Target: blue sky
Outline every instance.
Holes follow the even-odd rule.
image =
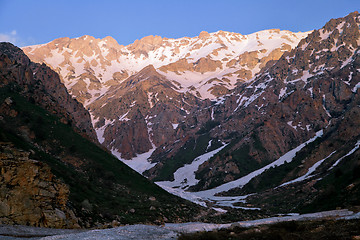
[[[342,17],[353,11],[360,11],[360,0],[310,0],[246,0],[159,0],[155,1],[147,0],[102,0],[98,1],[86,0],[0,0],[0,41],[10,41],[19,46],[23,46],[48,42],[60,37],[68,37],[72,38],[84,35],[91,35],[97,38],[111,36],[117,40],[119,44],[127,45],[145,36],[154,35],[171,38],[177,38],[186,36],[191,37],[196,36],[202,31],[214,32],[220,30],[235,32],[247,34],[266,29],[275,28],[297,32],[321,28],[326,22],[332,18]]]

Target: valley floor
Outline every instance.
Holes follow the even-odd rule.
[[[172,239],[178,239],[181,234],[182,239],[186,234],[205,231],[206,232],[221,229],[251,228],[260,225],[266,225],[284,222],[305,221],[321,220],[325,219],[340,220],[345,220],[360,219],[360,213],[356,213],[346,210],[335,210],[333,211],[329,211],[309,214],[299,215],[282,216],[270,218],[238,222],[230,224],[191,223],[182,223],[178,224],[172,223],[168,223],[163,226],[139,225],[130,225],[107,229],[83,230],[55,229],[38,228],[22,226],[12,226],[0,225],[0,240],[40,239],[47,240],[76,240],[85,239],[89,240],[96,239],[118,240],[127,239],[159,239],[163,240]]]

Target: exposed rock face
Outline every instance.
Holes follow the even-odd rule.
[[[103,144],[110,149],[115,148],[120,149],[121,157],[125,159],[130,159],[136,156],[136,153],[144,153],[150,150],[152,147],[148,134],[146,122],[141,112],[137,112],[133,116],[131,121],[114,120],[116,121],[105,128],[103,136],[104,140]]]
[[[161,46],[163,42],[163,39],[159,36],[155,36],[149,35],[151,36],[147,36],[139,40],[137,40],[132,44],[129,46],[129,50],[133,53],[136,58],[138,58],[142,55],[148,57],[148,52],[152,51]]]
[[[3,86],[15,82],[24,88],[23,94],[27,96],[29,100],[37,103],[54,114],[57,114],[85,136],[89,137],[95,142],[97,142],[96,136],[91,121],[89,114],[78,101],[72,98],[68,93],[65,87],[60,81],[58,74],[45,65],[43,63],[42,65],[31,62],[27,56],[22,51],[22,50],[8,43],[0,43],[0,66],[1,70],[0,79],[0,84]]]
[[[181,59],[178,61],[165,66],[162,66],[159,70],[166,72],[170,71],[171,72],[175,72],[179,75],[181,75],[181,72],[188,71],[203,73],[210,72],[214,72],[219,69],[220,71],[222,68],[222,62],[218,60],[212,60],[208,58],[200,58],[199,60],[193,63],[188,63],[186,59]]]
[[[69,188],[52,174],[50,168],[44,163],[34,160],[28,158],[29,152],[20,151],[16,149],[10,144],[4,143],[0,143],[0,219],[0,224],[18,224],[42,227],[63,228],[70,228],[79,227],[74,212],[67,206],[68,202]]]
[[[147,152],[155,146],[159,146],[165,143],[173,141],[179,124],[183,122],[194,105],[205,105],[206,103],[189,94],[180,93],[174,90],[174,85],[161,75],[151,65],[127,79],[117,86],[113,86],[106,95],[103,96],[89,106],[93,110],[92,114],[95,128],[101,129],[97,131],[100,142],[118,156],[125,159],[130,159],[136,156],[136,153],[143,153]]]

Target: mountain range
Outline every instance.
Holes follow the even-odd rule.
[[[115,154],[124,159],[130,159],[139,154],[147,152],[168,142],[177,140],[176,127],[183,122],[186,117],[194,115],[193,111],[199,106],[204,107],[210,106],[211,102],[202,99],[209,99],[214,100],[227,94],[239,84],[249,81],[268,61],[279,59],[282,54],[296,45],[307,33],[293,33],[288,31],[272,30],[267,30],[245,36],[240,34],[220,31],[212,34],[203,32],[197,37],[191,38],[169,39],[153,36],[146,37],[127,46],[121,46],[112,38],[97,39],[87,36],[74,39],[64,38],[55,40],[47,44],[22,48],[32,61],[46,64],[59,73],[60,77],[70,93],[88,109],[92,116],[94,126],[100,142]]]
[[[199,36],[191,38],[168,39],[157,36],[148,36],[127,46],[119,45],[111,36],[100,40],[90,36],[75,38],[60,38],[46,44],[23,47],[23,51],[33,63],[32,71],[22,70],[26,80],[16,80],[17,84],[26,89],[35,84],[37,91],[47,92],[60,107],[50,108],[47,99],[43,97],[32,98],[35,103],[65,118],[64,122],[92,142],[166,190],[204,206],[211,206],[223,213],[231,209],[263,211],[269,214],[288,212],[308,212],[356,206],[360,206],[360,157],[358,149],[360,145],[360,93],[360,16],[358,12],[354,12],[345,17],[331,20],[322,28],[314,31],[296,33],[274,29],[262,31],[248,35],[221,31],[213,33],[201,32]],[[3,74],[7,85],[19,76]],[[87,161],[78,159],[70,163],[76,166]],[[48,82],[45,77],[59,78],[56,82]],[[22,57],[20,63],[29,65],[27,58]],[[1,52],[9,55],[4,47]],[[30,99],[31,92],[25,96]]]

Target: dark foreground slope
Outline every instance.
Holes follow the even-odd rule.
[[[46,206],[40,207],[40,218],[36,221],[13,221],[12,216],[17,213],[3,210],[15,209],[12,202],[8,201],[11,194],[0,194],[0,220],[4,223],[25,224],[29,225],[54,227],[73,227],[77,226],[76,222],[82,227],[90,227],[116,221],[122,224],[129,223],[160,223],[164,221],[186,221],[193,220],[200,211],[199,207],[186,201],[171,195],[133,171],[110,154],[93,142],[93,130],[78,122],[85,122],[88,116],[86,110],[68,95],[65,87],[61,84],[55,74],[48,67],[31,63],[21,50],[8,43],[0,43],[0,142],[4,142],[1,148],[3,162],[10,159],[17,161],[24,160],[21,156],[26,155],[27,160],[36,159],[41,166],[50,166],[49,179],[57,178],[56,183],[66,185],[64,189],[69,188],[68,199],[65,193],[61,205],[55,200],[59,193],[55,190],[45,208],[61,211],[61,206],[71,211],[76,215],[76,221],[62,226],[52,225],[42,211]],[[2,185],[2,192],[9,193],[19,184],[14,183],[13,178],[21,178],[18,174],[24,174],[18,183],[26,181],[35,181],[37,188],[45,188],[46,181],[42,184],[36,181],[37,174],[32,180],[27,178],[29,172],[23,171],[16,171],[19,164],[0,168],[4,177],[7,173],[8,178],[1,179],[7,183]],[[39,200],[46,193],[39,191],[30,191],[24,199]],[[73,105],[62,105],[65,99]],[[16,152],[22,152],[20,158],[16,158]],[[55,95],[54,91],[60,91],[63,95]],[[44,87],[54,85],[55,89]],[[84,137],[85,133],[89,133],[90,137]],[[83,116],[76,115],[83,112]]]

